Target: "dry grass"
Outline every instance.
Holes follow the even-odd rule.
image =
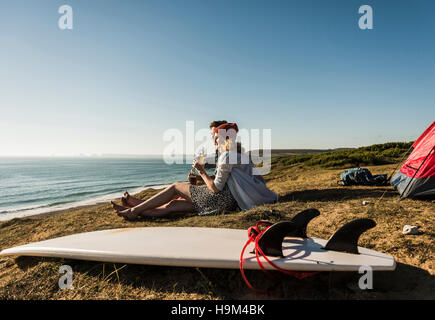
[[[356,218],[367,217],[374,219],[378,224],[361,237],[360,245],[393,255],[399,263],[395,272],[374,273],[374,290],[363,291],[355,289],[359,274],[336,274],[322,273],[304,280],[279,275],[274,279],[268,278],[258,271],[246,271],[247,275],[260,289],[273,285],[275,289],[266,299],[435,299],[434,233],[434,222],[435,204],[429,201],[413,200],[397,201],[397,195],[391,187],[341,187],[335,184],[341,169],[328,170],[315,168],[309,169],[294,166],[285,168],[275,168],[267,178],[269,186],[281,195],[280,203],[258,207],[245,212],[234,212],[216,216],[199,217],[193,215],[175,219],[154,219],[131,222],[124,221],[116,216],[108,204],[73,210],[63,214],[36,218],[15,219],[0,224],[0,249],[76,233],[115,228],[153,226],[191,226],[233,228],[247,228],[258,220],[263,219],[274,221],[289,219],[301,210],[314,207],[320,209],[321,215],[310,223],[308,231],[309,235],[328,239],[341,225]],[[43,258],[20,257],[0,259],[0,299],[247,299],[266,298],[253,294],[244,284],[238,270],[179,268],[133,265],[127,265]],[[59,267],[64,264],[70,264],[74,271],[74,290],[62,290],[58,288]],[[405,224],[419,225],[424,234],[416,236],[405,236],[400,232]],[[390,172],[392,165],[369,167],[373,173]],[[383,199],[375,205],[363,206],[362,200],[377,201],[383,193]],[[138,195],[145,199],[157,190],[147,190]]]

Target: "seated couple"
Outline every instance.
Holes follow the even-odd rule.
[[[214,121],[210,126],[216,150],[217,158],[215,176],[209,176],[205,170],[204,165],[195,160],[193,165],[199,174],[196,180],[202,181],[202,185],[194,185],[187,182],[175,182],[165,189],[147,200],[137,199],[126,192],[122,200],[122,206],[112,202],[113,207],[119,216],[129,220],[133,220],[139,217],[168,217],[181,216],[194,212],[200,215],[204,215],[224,211],[232,211],[238,209],[247,210],[255,206],[277,201],[278,197],[274,192],[268,189],[262,177],[253,175],[253,165],[247,154],[243,153],[240,147],[236,145],[234,133],[238,132],[237,124],[224,121]]]

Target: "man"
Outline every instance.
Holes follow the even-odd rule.
[[[210,130],[212,139],[216,149],[215,152],[215,163],[216,165],[218,160],[219,154],[217,140],[217,136],[215,136],[214,132],[214,128],[216,128],[223,124],[228,123],[226,120],[217,120],[219,121],[214,121],[210,123]],[[204,182],[200,175],[189,173],[188,177],[188,181],[190,182],[192,181],[196,181],[196,184],[203,184]],[[216,168],[214,174],[214,175],[210,177],[214,177],[216,173]]]

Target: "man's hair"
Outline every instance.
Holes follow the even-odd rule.
[[[226,120],[217,120],[219,121],[214,121],[210,123],[210,128],[216,127],[216,128],[223,124],[228,123]]]

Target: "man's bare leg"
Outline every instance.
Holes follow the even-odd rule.
[[[126,191],[121,199],[122,204],[124,207],[131,208],[141,204],[147,200],[140,199],[131,195]],[[176,195],[174,198],[174,200],[180,199],[184,199]]]
[[[141,213],[140,216],[145,217],[176,217],[174,216],[180,217],[193,212],[193,205],[191,202],[184,200],[173,200],[163,206],[158,208],[148,210]]]

